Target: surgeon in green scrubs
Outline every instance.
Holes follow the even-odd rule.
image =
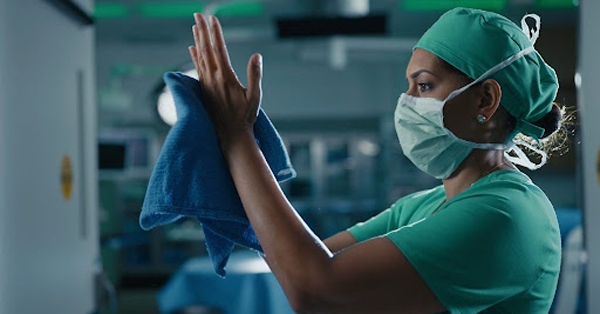
[[[214,122],[220,144],[246,212],[265,253],[265,258],[281,285],[292,307],[299,313],[548,313],[555,293],[561,263],[561,244],[556,216],[552,205],[542,190],[514,165],[537,169],[545,163],[547,156],[540,146],[559,130],[563,111],[553,103],[558,89],[558,80],[554,71],[533,47],[540,31],[539,16],[527,15],[519,26],[499,14],[474,9],[457,8],[444,13],[419,40],[406,69],[409,89],[399,97],[393,118],[402,152],[420,169],[443,182],[440,186],[403,197],[376,216],[321,242],[304,223],[279,188],[254,139],[253,126],[261,99],[262,57],[256,53],[248,62],[248,87],[243,87],[232,70],[218,19],[197,14],[194,29],[195,44],[189,50],[199,75],[206,108]],[[521,148],[538,155],[539,162],[532,162]],[[536,24],[531,29],[527,20]]]

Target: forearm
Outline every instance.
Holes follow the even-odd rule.
[[[257,117],[261,99],[262,57],[258,54],[251,56],[248,65],[248,88],[243,87],[231,67],[221,28],[215,16],[211,18],[211,33],[203,15],[195,14],[196,24],[193,28],[195,46],[189,47],[190,53],[199,77],[205,107],[213,122],[237,190],[251,224],[266,254],[266,259],[282,287],[295,311],[301,313],[363,313],[432,312],[444,309],[414,268],[392,241],[385,237],[374,238],[355,245],[356,240],[346,231],[327,241],[327,246],[314,235],[287,201],[255,141],[252,129]],[[339,252],[334,257],[328,247]]]
[[[332,254],[323,243],[312,232],[305,224],[287,200],[270,170],[251,133],[247,132],[233,141],[227,141],[227,147],[223,149],[237,190],[252,226],[265,252],[267,261],[288,295],[300,287],[304,288],[309,284],[321,279],[327,270]]]
[[[357,243],[357,241],[351,233],[347,231],[342,231],[328,238],[323,241],[329,250],[335,254],[343,250],[348,248]]]

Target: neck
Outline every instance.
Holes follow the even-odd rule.
[[[495,171],[505,169],[515,169],[517,168],[505,159],[503,151],[497,150],[484,150],[474,149],[471,153],[461,164],[457,170],[448,178],[443,180],[443,183],[446,194],[446,200],[449,200],[467,189],[479,179]]]

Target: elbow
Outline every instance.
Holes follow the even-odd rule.
[[[288,300],[292,309],[295,313],[302,314],[309,314],[322,312],[322,306],[319,305],[320,302],[317,300],[315,296],[302,289],[299,289],[288,296]]]
[[[289,296],[288,299],[290,306],[292,309],[294,313],[302,314],[306,314],[311,313],[310,309],[307,305],[305,301],[299,296]]]
[[[299,284],[298,286],[292,289],[288,294],[288,300],[291,307],[295,313],[303,314],[324,313],[329,313],[333,310],[331,296],[326,292],[330,290],[324,289],[323,285],[319,284],[315,285],[305,284]]]
[[[287,274],[278,278],[290,305],[294,312],[302,314],[323,313],[332,313],[339,306],[335,306],[340,300],[336,292],[337,282],[334,269],[332,267],[331,259],[329,258],[306,263],[303,267],[297,267]]]

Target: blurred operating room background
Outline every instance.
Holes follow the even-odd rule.
[[[165,288],[182,274],[182,266],[207,256],[201,224],[188,218],[147,232],[139,228],[138,219],[148,180],[172,121],[173,109],[164,101],[163,72],[192,70],[187,48],[192,42],[193,11],[219,16],[234,66],[240,79],[245,82],[246,61],[254,51],[264,56],[263,107],[281,134],[299,177],[281,185],[296,209],[319,236],[327,237],[388,207],[397,197],[441,183],[420,172],[404,157],[397,142],[392,119],[398,95],[406,89],[405,68],[416,40],[442,12],[458,5],[497,11],[518,22],[525,13],[538,13],[542,19],[541,35],[535,47],[557,71],[561,83],[557,101],[571,108],[580,118],[566,152],[556,152],[545,167],[535,172],[524,170],[547,194],[556,208],[563,234],[564,266],[553,312],[560,314],[600,312],[600,302],[591,296],[600,294],[600,238],[593,227],[600,219],[594,204],[598,199],[598,124],[599,110],[594,107],[600,80],[598,3],[594,0],[239,0],[223,1],[199,0],[0,0],[0,265],[0,313],[158,313],[169,302]],[[197,304],[168,308],[180,313],[227,312],[199,297]],[[215,289],[209,299],[226,299],[250,314],[256,300],[233,297]],[[196,280],[197,290],[211,294],[209,281]],[[246,283],[243,289],[271,289]]]

